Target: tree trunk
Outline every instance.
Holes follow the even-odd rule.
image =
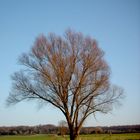
[[[78,131],[77,130],[72,128],[71,130],[70,128],[70,140],[77,140],[77,139],[79,135]]]
[[[76,135],[70,132],[70,140],[77,140],[78,136],[79,135]]]

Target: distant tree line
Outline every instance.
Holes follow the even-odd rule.
[[[4,127],[0,127],[0,135],[27,135],[42,134],[57,134],[58,132],[58,127],[57,127],[53,125],[40,125],[36,126],[18,126]]]
[[[69,129],[64,126],[66,128],[62,128],[62,126],[57,126],[49,124],[47,125],[30,126],[18,126],[4,127],[0,127],[0,135],[26,135],[43,134],[53,134],[64,135],[69,134]],[[80,132],[80,134],[93,134],[97,133],[102,134],[106,133],[110,134],[125,133],[140,133],[140,125],[127,125],[123,126],[119,126],[103,127],[83,127]],[[66,130],[62,132],[62,130]]]
[[[140,125],[126,125],[122,126],[114,126],[106,127],[108,126],[100,127],[83,127],[81,130],[81,134],[113,134],[128,133],[140,133]]]

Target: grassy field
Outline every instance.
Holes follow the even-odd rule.
[[[91,135],[81,135],[79,139],[80,140],[140,140],[140,133],[138,134],[112,134],[111,136],[107,134],[103,134]],[[69,140],[69,138],[67,137],[64,138],[60,136],[54,135],[34,135],[32,136],[0,136],[0,140]]]

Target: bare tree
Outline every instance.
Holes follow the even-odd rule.
[[[61,134],[64,138],[64,134],[65,136],[67,132],[67,122],[63,120],[62,119],[59,123],[59,127],[58,125],[59,129],[60,136]]]
[[[123,90],[120,88],[112,86],[109,80],[110,74],[110,70],[108,65],[104,59],[104,53],[98,46],[96,40],[93,39],[80,33],[75,32],[67,29],[63,37],[57,36],[51,32],[46,38],[43,34],[37,38],[30,52],[21,55],[19,59],[20,64],[24,65],[27,68],[13,74],[12,78],[13,82],[13,87],[6,102],[9,104],[14,104],[21,101],[26,100],[33,100],[44,101],[54,106],[60,110],[64,115],[67,121],[69,129],[70,135],[70,140],[75,140],[79,134],[81,128],[83,123],[88,116],[97,112],[106,113],[111,110],[114,103],[118,102],[121,96],[122,96]]]

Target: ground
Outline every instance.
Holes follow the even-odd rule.
[[[111,135],[107,134],[103,134],[87,135],[81,135],[79,138],[79,140],[140,140],[140,133],[134,133],[136,134],[132,133],[134,134],[113,134]],[[68,136],[63,137],[55,135],[33,135],[31,136],[0,136],[0,140],[69,140]]]

